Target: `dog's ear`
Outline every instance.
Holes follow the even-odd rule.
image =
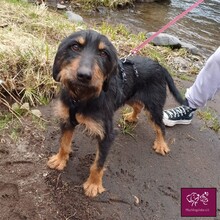
[[[70,35],[70,36],[66,38],[62,41],[58,47],[57,52],[55,56],[52,70],[53,77],[55,81],[60,82],[61,76],[60,77],[60,72],[64,63],[64,62],[66,59],[66,53],[65,51],[71,38],[74,36],[72,35]]]
[[[118,60],[116,48],[108,41],[108,45],[109,44],[111,49],[108,51],[110,51],[110,55],[111,59],[110,60],[110,64],[108,68],[109,72],[107,75],[107,76],[103,84],[103,91],[106,92],[109,88],[109,84],[112,77],[113,76],[117,74],[118,74]]]
[[[52,72],[53,76],[53,77],[55,81],[60,82],[60,73],[59,75],[61,68],[60,69],[60,64],[57,54],[54,61]]]
[[[109,88],[110,80],[112,77],[112,76],[117,74],[118,72],[118,66],[115,62],[115,64],[112,69],[112,70],[107,76],[107,77],[103,83],[103,91],[106,92],[107,92]]]

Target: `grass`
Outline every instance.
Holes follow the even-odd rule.
[[[194,77],[190,75],[186,74],[181,74],[177,77],[182,80],[194,82]]]
[[[120,118],[118,122],[118,126],[120,129],[122,133],[122,134],[131,136],[131,137],[135,138],[134,134],[134,130],[136,126],[136,124],[135,123],[131,123],[127,122],[122,118]]]
[[[201,110],[197,112],[198,117],[204,121],[206,126],[207,127],[211,129],[216,132],[219,132],[220,128],[220,123],[218,119],[218,117],[215,111],[209,108],[206,108],[206,110],[202,111]]]
[[[132,4],[136,1],[132,0],[79,0],[76,2],[80,2],[83,6],[83,8],[88,9],[94,8],[98,6],[103,6],[111,8],[115,8],[122,7],[128,5],[134,5]]]
[[[135,138],[134,134],[134,130],[137,124],[138,123],[130,123],[126,121],[125,120],[123,117],[123,116],[118,120],[118,126],[120,129],[122,133],[123,134],[128,135],[134,138]],[[132,109],[131,107],[125,107],[123,108],[122,109],[122,115],[127,114],[125,113],[129,113],[133,110]]]
[[[12,113],[7,112],[7,113],[0,115],[0,137],[3,137],[5,133],[6,130],[7,132],[7,134],[11,139],[16,140],[19,135],[20,129],[22,125],[23,124],[19,123],[19,120],[16,120]]]
[[[29,101],[33,105],[41,104],[41,100],[45,97],[51,98],[55,93],[57,87],[51,76],[52,60],[57,47],[58,40],[51,36],[57,36],[62,35],[61,38],[65,37],[62,31],[63,27],[57,28],[57,23],[59,22],[59,18],[56,20],[53,13],[49,13],[45,7],[37,7],[20,3],[21,2],[11,3],[4,1],[0,10],[0,14],[7,14],[2,18],[7,25],[7,27],[0,29],[0,51],[1,63],[0,71],[1,79],[4,83],[4,89],[0,86],[0,93],[14,93],[23,102]],[[37,16],[33,16],[34,13]]]
[[[12,115],[8,113],[9,114],[0,115],[0,131],[7,128],[9,123],[12,119]]]

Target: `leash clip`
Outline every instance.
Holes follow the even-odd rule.
[[[128,55],[121,58],[119,59],[123,62],[121,63],[126,63],[128,57],[132,56],[133,54],[131,51]]]

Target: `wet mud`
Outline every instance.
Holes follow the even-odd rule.
[[[116,113],[114,125],[117,135],[108,157],[103,182],[107,191],[95,198],[89,198],[84,195],[82,186],[89,174],[89,168],[95,156],[96,148],[96,141],[88,137],[78,130],[73,143],[73,149],[67,167],[62,171],[51,170],[46,166],[47,158],[57,151],[60,134],[58,121],[52,114],[52,103],[46,107],[40,108],[47,122],[45,132],[32,123],[31,118],[26,118],[16,140],[11,139],[7,130],[0,134],[0,219],[21,220],[27,219],[36,220],[72,219],[87,220],[102,219],[115,220],[119,219],[134,220],[144,219],[149,220],[174,220],[183,219],[180,212],[181,204],[181,187],[215,187],[219,191],[220,183],[220,134],[206,127],[204,122],[196,114],[191,125],[177,126],[170,128],[166,128],[166,139],[172,152],[165,156],[157,155],[152,148],[155,135],[144,114],[141,114],[132,136],[122,134],[118,126],[118,121],[121,116],[121,109]],[[218,94],[213,101],[207,105],[220,114],[220,98]],[[169,94],[165,108],[173,107],[177,105]],[[207,218],[202,219],[219,219],[220,201],[218,196],[217,207],[217,218]],[[178,82],[184,87],[188,87],[187,83]]]

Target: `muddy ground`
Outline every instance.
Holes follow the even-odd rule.
[[[115,128],[118,133],[108,158],[104,178],[104,186],[108,190],[96,198],[88,198],[83,194],[82,184],[88,176],[90,166],[94,158],[96,141],[89,138],[78,130],[77,135],[73,143],[73,152],[65,170],[61,172],[48,169],[46,165],[48,157],[57,151],[60,133],[58,122],[53,116],[51,108],[53,102],[49,106],[41,108],[44,117],[47,121],[45,130],[40,129],[40,125],[35,123],[30,116],[23,121],[23,126],[17,126],[17,136],[12,139],[12,130],[10,126],[0,133],[0,220],[7,220],[39,220],[43,219],[48,220],[71,220],[75,219],[84,220],[104,219],[113,220],[121,219],[125,220],[167,220],[190,219],[195,218],[182,218],[180,212],[180,191],[182,187],[211,187],[220,188],[220,134],[206,127],[204,122],[196,115],[191,125],[179,126],[166,129],[166,138],[172,151],[167,156],[160,156],[153,151],[152,147],[155,136],[143,113],[133,133],[134,137],[122,134],[117,126],[121,111],[118,111],[115,117]],[[207,105],[220,113],[220,93]],[[217,207],[218,205],[217,217],[201,219],[220,219],[220,200],[218,195]],[[169,94],[166,107],[177,106]],[[192,83],[180,83],[181,86],[186,87]]]

